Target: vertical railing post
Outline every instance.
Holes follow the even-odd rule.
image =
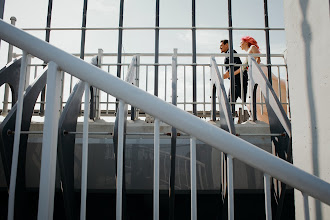
[[[100,91],[101,93],[100,89],[96,88],[96,101],[95,99],[96,104],[95,115],[95,119],[100,119],[101,114],[100,97]],[[98,49],[98,53],[97,57],[98,57],[97,61],[97,65],[100,69],[102,64],[103,51],[102,49]]]
[[[53,4],[53,0],[49,0],[48,3],[47,21],[46,24],[46,32],[45,41],[48,42],[50,41],[50,34],[51,30],[50,29],[51,25],[52,11]],[[40,97],[40,108],[39,115],[42,116],[44,115],[45,105],[45,100],[46,86],[42,91]],[[71,93],[71,90],[70,91]]]
[[[196,10],[196,0],[192,0],[192,60],[193,64],[192,69],[193,67],[193,114],[196,115],[197,115],[197,103],[196,105],[197,99],[197,72],[196,61],[197,63],[196,54],[196,27],[195,29],[196,23],[196,18],[195,14]]]
[[[233,174],[233,158],[231,155],[227,155],[227,165],[228,169],[227,173],[228,177],[228,219],[230,220],[234,220],[234,191]]]
[[[89,121],[89,93],[90,91],[89,86],[90,88],[89,83],[85,82],[85,91],[84,112],[83,133],[82,159],[82,166],[81,187],[81,210],[80,219],[82,220],[86,219],[86,208],[87,188],[87,181],[88,161],[88,141]]]
[[[197,192],[196,173],[196,139],[195,137],[191,137],[190,140],[190,150],[191,158],[190,156],[191,178],[191,220],[196,220],[197,218]]]
[[[268,75],[268,79],[271,85],[272,85],[272,79],[271,68],[270,63],[271,65],[270,48],[270,43],[269,30],[268,13],[268,0],[264,0],[264,13],[265,29],[266,47],[266,51],[267,65]]]
[[[155,25],[155,64],[154,69],[155,67],[154,86],[154,95],[157,96],[158,96],[158,73],[159,65],[158,67],[159,61],[159,15],[160,5],[159,1],[161,0],[156,0],[156,8]]]
[[[154,191],[153,195],[154,199],[153,204],[153,210],[154,210],[153,214],[153,218],[154,220],[158,220],[159,218],[159,170],[160,150],[159,131],[159,118],[155,118],[154,125]]]
[[[176,147],[177,131],[175,127],[172,127],[171,132],[171,146],[170,159],[170,163],[169,192],[169,219],[174,219],[174,215],[175,195],[175,169],[176,151]],[[177,50],[175,47],[174,52],[174,53],[172,57],[172,104],[176,106],[177,104]]]
[[[7,115],[8,111],[8,104],[9,90],[9,86],[6,82],[5,86],[4,95],[3,108],[2,115]],[[13,53],[13,47],[10,43],[8,49],[8,54],[7,63],[11,62],[12,61]],[[15,17],[11,17],[10,20],[11,20],[11,24],[15,26],[16,20],[16,18]],[[14,104],[15,103],[12,103],[12,107]]]
[[[117,172],[117,180],[116,201],[116,220],[121,220],[122,218],[122,202],[123,182],[123,160],[124,154],[123,156],[124,136],[124,122],[125,124],[124,117],[125,113],[124,112],[125,106],[125,102],[121,100],[119,100],[119,106],[118,133],[118,145]]]
[[[12,159],[11,173],[10,180],[9,192],[8,211],[8,220],[13,220],[14,218],[14,209],[16,181],[17,172],[18,160],[19,151],[20,139],[21,125],[23,106],[23,100],[24,90],[25,80],[27,65],[27,54],[24,50],[21,64],[20,73],[19,86],[18,93],[17,108],[16,115],[15,130],[14,141]]]
[[[228,18],[229,36],[229,64],[230,82],[230,102],[232,103],[231,107],[232,113],[236,112],[235,111],[235,104],[233,104],[234,101],[235,103],[235,82],[234,71],[234,67],[232,64],[234,63],[233,48],[233,38],[232,19],[232,7],[231,0],[228,0]]]
[[[39,200],[38,211],[38,220],[53,219],[53,212],[55,184],[56,165],[57,149],[58,129],[60,106],[60,86],[61,74],[59,70],[57,64],[51,61],[48,66],[47,77],[47,81],[46,104],[44,126],[43,132],[42,151],[41,163],[40,180]]]
[[[264,184],[265,202],[265,208],[266,220],[272,220],[271,200],[271,183],[270,176],[268,174],[264,174]]]

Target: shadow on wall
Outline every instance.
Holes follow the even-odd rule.
[[[319,166],[317,158],[318,156],[318,136],[317,129],[316,112],[314,99],[313,86],[313,82],[311,64],[311,48],[312,38],[311,27],[306,18],[307,14],[307,9],[310,4],[309,0],[300,0],[300,6],[303,17],[303,21],[301,23],[301,28],[302,34],[304,41],[304,50],[302,52],[305,57],[305,69],[306,85],[308,98],[308,102],[306,107],[309,108],[309,114],[310,127],[312,146],[313,173],[314,175],[319,176]],[[321,206],[319,201],[315,200],[316,219],[322,219],[322,213]]]

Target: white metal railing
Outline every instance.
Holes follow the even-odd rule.
[[[197,105],[197,109],[199,113],[199,117],[203,117],[208,118],[211,107],[211,103],[209,95],[210,88],[209,87],[210,72],[209,63],[200,63],[193,64],[181,62],[177,64],[178,72],[178,84],[181,89],[178,94],[178,107],[187,111],[191,111],[193,103]],[[102,91],[98,91],[96,107],[100,116],[114,116],[117,101],[115,97]],[[157,64],[159,68],[159,76],[162,80],[159,80],[159,97],[165,101],[170,102],[170,86],[171,80],[168,73],[172,70],[171,63]],[[139,64],[141,74],[137,77],[140,83],[139,87],[150,93],[153,93],[153,86],[151,82],[153,78],[153,68],[156,64],[144,62]],[[62,82],[63,88],[61,97],[67,97],[72,92],[73,86],[78,80],[71,75],[62,71]],[[116,75],[118,65],[122,65],[122,79],[124,79],[128,71],[129,63],[118,64],[105,61],[98,66],[112,75]],[[282,78],[287,85],[287,68],[285,64],[272,64],[272,69],[275,76],[276,74],[280,86]],[[191,69],[194,64],[197,69],[197,86],[198,96],[196,102],[192,102],[191,73]],[[28,69],[31,71],[31,79],[36,78],[40,69],[44,68],[44,64],[37,59],[34,59],[32,64],[30,64]],[[86,57],[91,57],[97,55],[104,59],[113,58],[116,54],[104,53],[87,54]],[[289,118],[289,98],[282,99],[281,88],[279,88],[279,98],[283,106],[286,106]],[[220,59],[224,58],[227,54],[197,54],[198,59],[208,56],[214,56]],[[3,100],[3,109],[7,109],[8,104],[12,104],[8,99],[8,91]],[[243,110],[248,102],[238,101],[230,104],[236,104]],[[144,60],[155,54],[141,53],[140,55]],[[181,53],[177,55],[183,59],[187,59],[191,54]],[[225,71],[225,64],[217,64],[220,68],[222,75]],[[36,113],[39,109],[41,102],[40,97],[35,107]],[[229,90],[230,84],[229,80],[224,81],[227,92]],[[276,54],[272,54],[271,57],[278,57],[282,59],[284,55]],[[244,59],[248,54],[234,54]],[[164,58],[172,56],[172,54],[159,54]],[[132,58],[134,54],[123,54],[124,57]],[[265,105],[262,99],[257,104],[264,107]],[[62,102],[62,106],[66,104],[66,98]],[[241,98],[243,95],[243,89],[241,89],[242,93]],[[260,111],[264,111],[262,107]]]
[[[330,205],[330,184],[262,150],[255,146],[184,111],[130,84],[47,43],[31,35],[0,20],[0,38],[30,54],[39,58],[49,64],[47,83],[48,87],[47,92],[47,99],[42,150],[41,172],[40,177],[39,209],[38,219],[52,219],[53,208],[56,158],[57,136],[57,128],[59,112],[59,82],[60,74],[59,69],[68,73],[120,99],[120,104],[122,110],[125,102],[139,108],[160,120],[223,152],[227,153],[230,157],[235,158],[301,191],[305,196],[305,204],[307,208],[305,211],[308,216],[308,196],[311,196],[329,205]],[[124,118],[119,119],[119,131],[123,130]],[[118,146],[123,146],[123,139],[119,137],[119,142]],[[117,198],[117,206],[121,206],[121,198]],[[117,189],[121,187],[121,182],[117,182]],[[116,214],[118,220],[121,216],[121,212]],[[8,210],[13,210],[12,203]],[[17,147],[17,139],[13,145]],[[22,71],[27,67],[22,65]],[[120,164],[120,160],[118,155],[118,165]],[[10,188],[11,192],[15,188]],[[24,74],[24,70],[20,73]],[[234,187],[232,183],[230,187]]]

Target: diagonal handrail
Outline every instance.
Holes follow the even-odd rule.
[[[211,82],[212,86],[212,90],[214,86],[219,99],[220,115],[220,124],[221,128],[235,135],[236,133],[233,118],[232,116],[230,107],[225,89],[223,79],[221,75],[216,62],[215,57],[211,57],[210,61],[211,63]],[[215,107],[216,104],[214,97],[212,97],[212,104]],[[212,91],[212,96],[215,96],[214,92]],[[215,111],[213,111],[214,116],[215,115]]]
[[[256,61],[252,56],[249,56],[249,77],[251,81],[250,84],[254,85],[257,84],[259,85],[261,90],[266,97],[268,101],[270,106],[273,110],[276,116],[290,138],[292,136],[291,133],[291,124],[286,114],[271,85],[269,81]],[[256,113],[256,109],[255,104],[251,106],[252,110],[252,114],[255,119]],[[253,86],[251,86],[251,89],[253,89]],[[253,70],[256,68],[256,71]],[[250,93],[253,94],[253,92]]]
[[[212,125],[142,90],[92,65],[25,32],[1,20],[0,21],[0,38],[33,55],[47,62],[53,61],[63,70],[84,81],[132,105],[137,107],[167,123],[177,128],[218,149],[227,153],[251,166],[256,168],[276,178],[329,205],[330,205],[330,184],[321,179],[302,170],[243,140],[232,135],[227,132]]]

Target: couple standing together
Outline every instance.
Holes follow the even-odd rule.
[[[248,58],[246,58],[246,59],[243,64],[245,65],[242,67],[243,75],[243,98],[240,96],[242,96],[241,89],[241,79],[240,74],[241,70],[240,66],[234,66],[235,84],[235,97],[234,101],[235,103],[238,97],[240,97],[245,103],[246,99],[247,90],[248,78],[247,70],[248,68]],[[259,47],[256,40],[250,36],[246,36],[241,38],[241,42],[240,45],[241,49],[248,52],[248,53],[255,54],[260,53]],[[221,40],[220,47],[221,53],[229,53],[229,47],[228,40]],[[229,67],[230,66],[226,66],[226,71],[223,76],[224,79],[230,78]],[[242,64],[242,63],[239,57],[234,57],[234,63],[237,64]],[[229,64],[229,57],[227,56],[224,61],[224,64]],[[256,60],[259,65],[260,62],[260,57],[255,57]],[[237,53],[235,50],[232,52]],[[230,94],[229,96],[229,102],[230,100]]]

